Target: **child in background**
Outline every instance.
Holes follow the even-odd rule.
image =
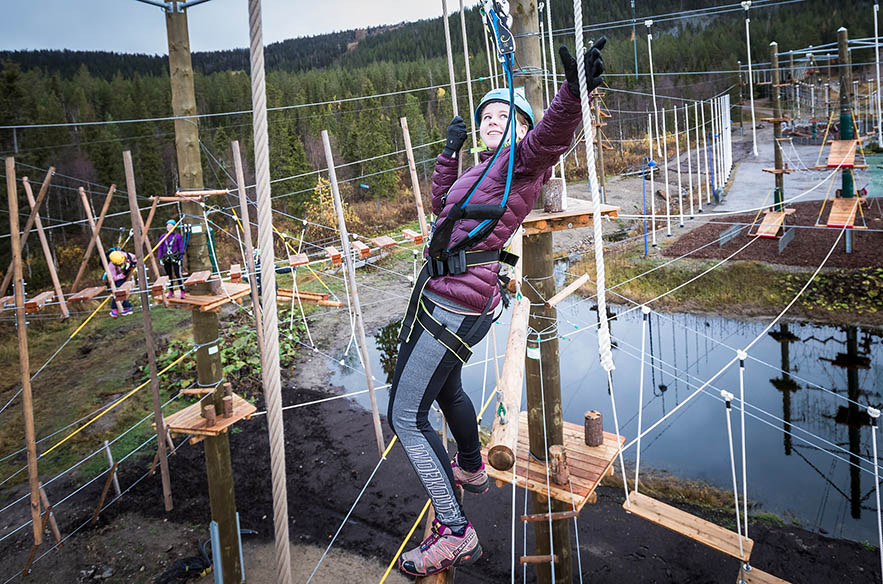
[[[136,263],[136,259],[133,254],[119,250],[112,250],[109,255],[109,268],[110,276],[113,280],[115,286],[119,287],[126,282],[135,269]],[[116,299],[112,298],[112,308],[109,315],[113,318],[117,318],[121,314],[125,316],[133,313],[130,302],[127,299],[122,301],[122,311],[118,311],[118,305]]]

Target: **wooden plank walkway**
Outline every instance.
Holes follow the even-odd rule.
[[[861,199],[858,197],[845,198],[839,197],[831,200],[831,210],[826,223],[827,227],[851,228],[855,227],[855,218]]]
[[[605,432],[603,445],[596,447],[585,446],[583,426],[567,422],[564,423],[564,439],[573,494],[568,485],[558,485],[553,482],[548,489],[546,482],[546,466],[529,456],[529,446],[527,413],[523,410],[520,414],[518,441],[516,451],[516,485],[547,496],[551,493],[552,498],[574,505],[578,511],[587,503],[594,503],[596,498],[595,491],[602,478],[612,472],[612,465],[618,454],[619,445],[625,442],[624,437]],[[512,483],[512,470],[500,471],[486,464],[488,475],[496,480],[498,485]],[[487,454],[487,446],[481,451],[486,460]]]
[[[826,168],[853,168],[855,164],[855,159],[858,140],[836,140],[832,141]]]
[[[184,298],[176,298],[174,297],[166,299],[170,307],[194,310],[198,309],[203,312],[214,311],[220,310],[220,307],[227,303],[234,302],[241,303],[241,299],[250,293],[250,284],[233,283],[223,282],[222,284],[225,294],[221,295],[195,295],[189,294]]]
[[[580,227],[586,227],[592,224],[593,213],[590,201],[569,198],[568,203],[568,210],[549,214],[541,209],[532,211],[526,218],[523,223],[526,235],[531,235]],[[601,215],[613,218],[618,216],[619,207],[601,204]]]
[[[748,235],[766,238],[776,238],[778,235],[780,230],[784,223],[786,213],[779,211],[770,211],[765,214],[762,222],[758,227],[757,231]]]
[[[739,559],[744,563],[748,563],[753,546],[753,540],[743,537],[740,551],[739,535],[729,530],[691,514],[640,493],[631,492],[629,496],[629,502],[623,502],[623,509],[661,526],[681,534],[688,538],[703,544],[723,553]]]

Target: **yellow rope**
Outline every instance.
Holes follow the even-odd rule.
[[[820,225],[821,217],[829,197],[830,193],[835,181],[831,180],[825,197],[820,208],[819,214],[817,218],[817,222],[816,225]],[[835,175],[832,173],[831,178],[833,179]]]
[[[827,137],[832,123],[834,118],[835,113],[836,112],[832,111],[828,121],[824,135],[820,145],[820,149],[817,158],[816,165],[818,165],[821,159],[822,152],[827,141]]]
[[[47,455],[106,414],[120,404],[125,401],[137,392],[147,386],[150,382],[149,379],[140,385],[131,390],[106,408],[83,425],[64,438],[40,455],[41,458]],[[196,349],[192,349],[182,355],[158,373],[158,375],[162,375],[180,362]]]
[[[427,499],[420,513],[391,560],[378,584],[384,584],[396,562],[421,521],[428,510],[432,499]],[[479,421],[490,404],[493,397],[499,391],[499,387],[495,387],[483,405],[477,417],[477,422]],[[396,441],[397,436],[395,436],[383,454],[384,459]]]

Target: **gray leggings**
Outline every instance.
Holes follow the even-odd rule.
[[[429,422],[428,415],[432,402],[437,400],[458,447],[458,461],[465,470],[477,470],[482,463],[475,408],[462,388],[461,373],[463,362],[423,329],[419,323],[415,323],[410,339],[400,345],[389,401],[388,421],[401,442],[406,453],[432,502],[438,522],[457,529],[468,523],[456,496],[449,457],[442,441]],[[457,314],[441,308],[424,297],[423,301],[433,317],[460,336],[467,344],[474,346],[487,334],[493,319],[488,316],[467,338],[463,337],[480,317]]]

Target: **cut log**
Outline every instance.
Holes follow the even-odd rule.
[[[231,282],[236,283],[241,282],[242,278],[242,270],[240,264],[231,264],[230,269],[230,278]]]
[[[585,434],[585,445],[593,447],[597,447],[603,444],[603,424],[601,412],[591,410],[585,413],[585,420],[584,424]]]
[[[325,247],[326,256],[330,259],[333,265],[339,265],[342,261],[342,257],[340,252],[336,248],[332,246]]]

